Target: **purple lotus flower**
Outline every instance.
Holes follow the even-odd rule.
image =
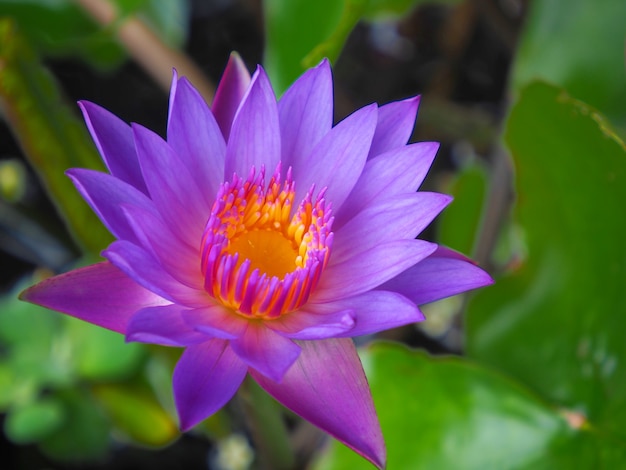
[[[367,381],[351,338],[423,320],[418,305],[491,283],[491,278],[463,256],[416,237],[451,200],[447,195],[416,191],[428,171],[439,145],[435,143],[408,144],[420,99],[414,98],[381,106],[365,106],[333,127],[332,73],[327,60],[305,73],[277,102],[265,72],[260,66],[251,78],[238,56],[232,55],[210,109],[187,79],[173,76],[166,141],[137,123],[129,126],[104,109],[88,102],[80,103],[90,132],[111,174],[82,169],[67,171],[82,195],[117,239],[102,253],[107,261],[53,277],[23,292],[22,298],[126,335],[127,340],[186,348],[174,371],[173,388],[182,430],[187,430],[228,403],[248,373],[274,398],[379,466],[385,467],[385,447]]]

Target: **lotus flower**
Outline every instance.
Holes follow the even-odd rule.
[[[491,283],[491,277],[463,256],[416,237],[452,199],[447,195],[416,191],[428,171],[439,145],[435,143],[407,144],[414,125],[419,98],[362,108],[333,127],[332,73],[327,60],[303,74],[277,102],[266,73],[260,66],[251,78],[239,57],[232,55],[210,108],[187,80],[173,75],[166,140],[139,124],[128,125],[109,112],[89,102],[80,103],[88,127],[110,174],[84,169],[71,169],[66,173],[116,239],[102,254],[106,261],[47,279],[25,291],[21,298],[123,334],[127,340],[185,348],[173,374],[173,389],[182,430],[187,430],[228,403],[248,373],[278,401],[382,468],[385,464],[386,450],[367,381],[352,338],[423,320],[418,305]]]

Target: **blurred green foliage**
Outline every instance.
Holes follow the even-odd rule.
[[[458,204],[452,204],[440,215],[438,223],[439,242],[469,256],[473,254],[477,236],[480,228],[482,211],[485,200],[488,183],[488,173],[482,164],[476,161],[466,163],[464,167],[443,187],[442,191],[448,194],[453,194]]]
[[[178,434],[171,407],[157,397],[153,385],[162,389],[164,380],[153,381],[149,375],[163,368],[167,369],[165,386],[169,388],[171,363],[148,355],[141,344],[125,344],[123,336],[17,300],[17,293],[31,283],[18,286],[0,300],[0,412],[5,413],[4,432],[12,441],[22,444],[36,443],[49,456],[65,460],[91,459],[104,455],[110,445],[112,427],[135,442],[156,446],[170,443]],[[84,14],[73,1],[0,0],[0,99],[3,111],[26,156],[45,186],[76,241],[87,256],[94,257],[111,241],[112,237],[78,194],[64,172],[73,166],[104,170],[104,166],[74,105],[68,104],[54,79],[42,65],[43,57],[78,57],[94,66],[110,68],[120,64],[126,55],[114,38],[114,29],[103,30]],[[15,231],[16,236],[9,246],[26,259],[57,268],[67,261],[69,254],[50,233],[22,210],[19,204],[26,182],[19,166],[9,160],[1,163],[2,200],[0,204],[0,222]],[[117,5],[122,16],[136,14],[160,32],[160,36],[171,45],[181,44],[186,34],[187,2],[140,0],[118,0]]]
[[[156,31],[161,39],[171,46],[181,46],[187,35],[187,21],[189,14],[189,5],[187,1],[171,0],[114,0],[113,3],[118,13],[118,22],[106,28],[99,27],[74,0],[0,0],[0,17],[12,17],[17,23],[21,31],[38,51],[44,56],[59,57],[76,57],[98,68],[110,68],[120,65],[126,57],[125,51],[115,39],[115,28],[129,15],[137,15]]]
[[[596,429],[621,436],[626,447],[626,436],[621,425],[626,419],[626,377],[620,373],[620,366],[626,359],[626,343],[623,336],[626,318],[618,313],[626,310],[623,287],[626,276],[626,225],[620,215],[626,196],[626,148],[602,117],[585,104],[573,99],[561,89],[544,83],[533,83],[522,91],[520,100],[511,112],[505,138],[515,161],[518,202],[515,209],[515,220],[522,227],[528,254],[517,269],[508,273],[493,287],[478,294],[472,303],[468,319],[468,354],[473,357],[507,372],[521,380],[556,405],[583,413]]]
[[[305,0],[268,0],[263,3],[265,19],[267,26],[264,65],[271,79],[276,93],[280,95],[302,72],[306,68],[302,62],[307,54],[316,46],[326,39],[338,25],[341,18],[343,1],[323,0],[316,2],[312,2]]]
[[[0,99],[4,106],[4,113],[30,162],[37,172],[60,211],[64,215],[77,242],[88,252],[96,254],[113,239],[85,202],[76,196],[76,190],[64,173],[68,168],[81,167],[103,170],[104,166],[83,124],[69,108],[51,75],[42,67],[39,56],[20,33],[12,19],[0,20]]]
[[[160,367],[158,359],[147,356],[144,346],[139,344],[125,344],[121,335],[39,307],[19,301],[16,294],[29,283],[20,286],[0,300],[0,341],[4,349],[0,359],[0,411],[7,414],[4,427],[5,434],[16,443],[39,443],[41,449],[50,455],[62,459],[77,460],[102,456],[109,446],[111,425],[137,442],[152,445],[164,445],[177,436],[176,426],[170,413],[166,412],[150,386],[144,369],[149,363],[151,368]]]
[[[17,23],[21,31],[41,54],[58,57],[72,55],[86,61],[91,64],[100,67],[111,67],[119,64],[125,59],[125,52],[115,41],[110,31],[102,30],[93,22],[73,0],[0,0],[0,17],[12,17]]]
[[[438,469],[462,469],[466,470],[526,468],[530,469],[591,468],[600,462],[614,469],[626,456],[626,450],[622,449],[609,460],[602,460],[602,440],[589,426],[578,429],[571,427],[565,414],[519,383],[477,363],[452,357],[432,358],[421,352],[413,352],[400,345],[379,343],[362,351],[361,355],[379,414],[388,449],[388,467],[399,470]],[[347,448],[338,446],[317,463],[315,469],[366,469],[372,466]]]
[[[420,4],[427,3],[457,4],[460,0],[323,0],[313,2],[307,0],[267,0],[263,2],[266,26],[266,43],[264,65],[272,81],[275,91],[279,95],[306,69],[314,66],[326,57],[333,62],[337,59],[349,34],[359,21],[401,16]]]
[[[512,78],[512,89],[518,94],[530,80],[542,79],[562,87],[574,97],[597,109],[624,132],[626,132],[626,110],[625,33],[626,3],[622,0],[537,0],[529,3],[530,8],[523,37],[518,50]]]

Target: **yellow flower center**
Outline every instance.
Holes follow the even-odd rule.
[[[289,174],[281,185],[279,169],[265,187],[263,170],[255,176],[254,170],[245,181],[235,175],[232,183],[223,183],[212,209],[202,240],[202,271],[205,277],[205,289],[216,299],[239,314],[252,318],[271,319],[295,310],[305,303],[317,283],[329,257],[332,240],[331,224],[332,220],[330,209],[326,207],[322,191],[313,202],[311,189],[292,216],[295,186]]]
[[[292,241],[288,240],[281,232],[273,230],[254,230],[252,231],[247,231],[231,241],[229,246],[226,251],[230,254],[239,253],[239,258],[238,265],[240,266],[246,259],[250,261],[250,270],[256,269],[270,277],[284,278],[286,274],[293,271],[297,268],[296,263],[297,251],[293,245]]]

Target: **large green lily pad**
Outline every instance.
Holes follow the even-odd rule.
[[[626,436],[623,426],[626,419],[626,376],[623,371],[626,360],[626,298],[624,291],[626,275],[626,221],[623,210],[626,199],[626,150],[605,120],[590,107],[572,98],[562,90],[544,83],[534,83],[526,88],[511,113],[506,132],[506,141],[513,155],[516,173],[517,201],[514,215],[526,242],[526,257],[520,260],[517,268],[477,295],[469,308],[467,343],[469,355],[513,375],[551,402],[581,414],[595,427],[624,443]]]
[[[442,469],[510,469],[591,468],[606,454],[605,461],[624,462],[624,452],[621,448],[604,443],[591,429],[579,428],[574,416],[569,418],[521,385],[500,374],[474,363],[455,357],[433,358],[422,352],[409,350],[402,346],[389,344],[377,344],[361,353],[378,412],[388,450],[387,468],[397,470]],[[318,463],[316,470],[371,469],[373,465],[335,441],[329,451]]]

